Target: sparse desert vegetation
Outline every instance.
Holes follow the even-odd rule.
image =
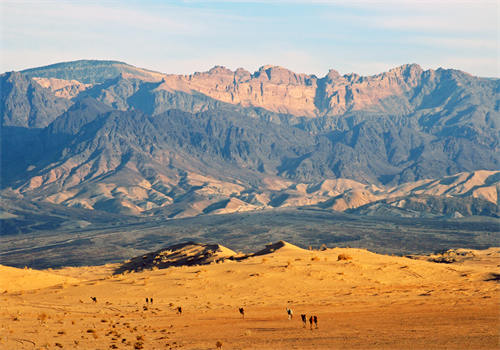
[[[352,260],[352,257],[346,254],[342,253],[343,254],[339,254],[337,258],[338,261],[345,260],[345,261],[350,260]]]

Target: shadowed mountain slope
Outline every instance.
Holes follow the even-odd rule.
[[[22,74],[17,72],[11,72],[0,75],[0,104],[1,126],[10,126],[32,128],[41,128],[46,126],[66,110],[72,103],[66,99],[55,96],[50,89],[41,86],[33,80]]]
[[[346,210],[384,199],[408,196],[419,183],[422,189],[413,194],[446,195],[458,195],[450,190],[455,180],[444,180],[450,191],[429,190],[426,194],[427,186],[435,188],[434,182],[427,180],[393,189],[390,185],[382,187],[374,174],[384,177],[391,168],[395,172],[403,168],[392,165],[385,152],[379,155],[376,151],[377,137],[383,133],[372,130],[352,143],[348,136],[333,141],[326,135],[312,135],[298,128],[246,117],[235,112],[219,110],[194,114],[173,110],[154,116],[135,111],[117,111],[91,99],[79,102],[39,134],[42,156],[38,160],[33,156],[30,169],[26,174],[29,180],[21,178],[10,185],[25,195],[71,206],[133,214],[145,213],[163,208],[168,216],[186,216],[211,213],[261,209],[269,207],[315,205],[338,210]],[[498,180],[493,176],[495,172],[487,172],[475,178],[477,189],[468,193],[497,205]],[[430,174],[437,178],[443,175],[443,168],[425,170],[440,159],[424,152],[424,156],[408,159],[403,165],[409,164],[426,175]],[[495,215],[496,209],[475,203],[484,209],[460,210],[461,215],[480,213]],[[375,188],[365,183],[378,183]],[[333,182],[321,179],[338,178]],[[426,138],[421,135],[420,142],[426,142]],[[343,187],[339,190],[331,190],[339,185]],[[346,178],[359,180],[349,182]],[[461,177],[459,183],[467,182]],[[426,145],[431,150],[433,143]],[[476,163],[482,161],[478,155]],[[434,214],[447,214],[439,211]],[[409,141],[417,139],[418,134]]]

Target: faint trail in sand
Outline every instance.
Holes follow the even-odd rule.
[[[14,338],[13,340],[20,343],[24,345],[24,341],[25,342],[31,343],[34,346],[36,346],[36,343],[33,341],[26,339]]]

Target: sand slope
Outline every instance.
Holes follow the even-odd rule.
[[[23,292],[11,292],[0,295],[0,349],[50,349],[67,348],[90,349],[215,349],[217,341],[223,342],[223,349],[491,349],[498,347],[499,305],[499,283],[490,277],[499,270],[500,248],[477,251],[468,250],[455,263],[447,264],[428,261],[429,257],[402,257],[379,255],[361,249],[337,248],[318,251],[305,250],[284,242],[279,242],[245,258],[219,260],[207,265],[182,266],[113,274],[121,264],[98,267],[68,268],[52,272],[64,277],[86,277],[79,283],[62,288],[57,286]],[[309,324],[304,328],[300,320],[301,313],[318,316],[320,326],[311,330]],[[287,320],[286,307],[294,309],[294,319]],[[239,306],[245,308],[245,319],[238,313]],[[29,274],[29,270],[17,270],[18,275]],[[153,304],[144,302],[146,297],[155,299]],[[182,315],[176,314],[177,306],[182,307]],[[4,280],[15,278],[2,274]],[[92,302],[90,296],[97,297],[97,303]]]
[[[67,277],[44,271],[38,271],[27,268],[25,269],[21,269],[0,265],[0,293],[7,292],[11,292],[24,291],[44,288],[60,284],[78,283],[79,281],[77,278]]]

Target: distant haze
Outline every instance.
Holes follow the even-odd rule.
[[[298,0],[252,1],[140,1],[68,1],[58,0],[37,2],[5,0],[0,3],[0,32],[1,44],[0,71],[20,70],[41,65],[84,58],[120,60],[166,73],[190,73],[194,71],[204,71],[215,65],[223,65],[233,70],[241,66],[252,71],[265,64],[276,64],[295,71],[324,76],[331,67],[343,73],[355,72],[364,75],[371,75],[408,62],[417,62],[424,68],[456,68],[478,76],[498,77],[498,6],[496,1],[419,1],[413,0],[391,1],[302,1]]]

